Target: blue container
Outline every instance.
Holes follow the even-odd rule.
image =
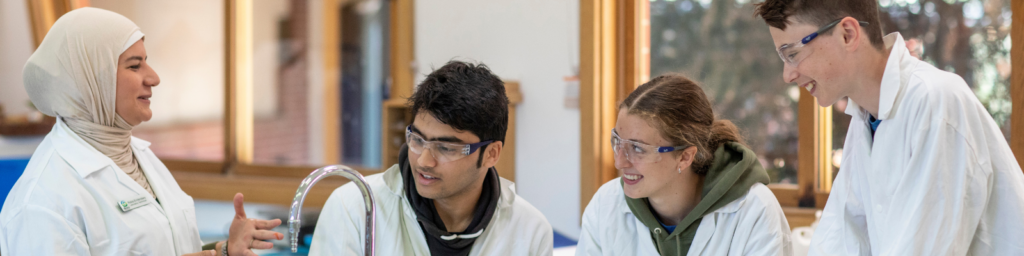
[[[29,161],[28,157],[23,159],[0,159],[0,198],[5,199],[15,183],[20,177],[26,168]],[[0,204],[0,209],[2,209],[2,204]]]

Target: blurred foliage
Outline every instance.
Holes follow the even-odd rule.
[[[784,82],[781,76],[783,64],[776,53],[766,25],[761,19],[753,17],[753,4],[742,0],[698,1],[681,0],[677,1],[654,1],[650,3],[651,13],[651,77],[671,72],[680,73],[700,83],[714,106],[714,110],[718,118],[731,120],[739,127],[747,142],[760,158],[760,162],[770,174],[772,182],[796,184],[797,150],[797,100],[799,96],[799,89]]]
[[[776,53],[766,25],[760,18],[753,16],[753,3],[749,0],[655,0],[650,2],[651,46],[651,77],[672,72],[682,74],[701,83],[709,97],[719,118],[731,120],[737,125],[775,183],[796,183],[797,154],[798,150],[797,111],[799,89],[784,82],[781,76],[783,64]],[[905,39],[920,42],[923,47],[923,59],[936,67],[961,75],[1008,137],[1011,105],[1008,89],[1010,70],[1010,0],[880,0],[882,31],[900,33]],[[837,108],[835,112],[834,148],[842,148],[850,118]]]
[[[1003,130],[1005,136],[1009,136],[1009,117],[1011,109],[1011,101],[1009,92],[1010,62],[1010,54],[1011,0],[921,0],[917,1],[899,0],[880,0],[883,30],[889,32],[900,32],[905,39],[915,39],[923,42],[924,51],[923,60],[939,68],[960,75],[974,91],[979,99]]]

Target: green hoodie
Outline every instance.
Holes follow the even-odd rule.
[[[733,142],[729,142],[722,145],[715,151],[713,159],[704,181],[701,200],[695,207],[677,226],[673,233],[661,232],[655,232],[655,229],[664,230],[655,215],[651,210],[648,198],[634,199],[625,196],[626,201],[632,212],[639,220],[647,226],[657,249],[661,255],[686,255],[694,237],[702,217],[746,195],[753,184],[757,183],[768,184],[770,178],[758,161],[754,152],[741,144]]]

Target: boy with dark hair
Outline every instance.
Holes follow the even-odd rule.
[[[767,0],[757,6],[755,13],[766,21],[778,52],[784,63],[783,78],[808,90],[822,106],[829,106],[845,97],[850,100],[845,113],[852,116],[843,152],[843,161],[811,243],[810,255],[1024,255],[1024,245],[1017,240],[1024,235],[1024,223],[1019,219],[1024,207],[1024,174],[995,122],[961,77],[938,69],[911,56],[900,33],[892,33],[883,37],[879,24],[878,4],[873,0]]]
[[[503,82],[485,66],[456,61],[452,61],[427,76],[408,100],[414,119],[406,129],[406,144],[400,150],[398,163],[382,173],[365,177],[377,201],[376,248],[378,255],[551,255],[553,251],[553,235],[551,226],[540,212],[516,194],[512,183],[500,177],[494,167],[502,151],[508,120],[508,103]],[[357,187],[347,183],[332,194],[321,213],[311,245],[310,255],[363,255],[363,202]]]

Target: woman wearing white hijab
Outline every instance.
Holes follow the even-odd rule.
[[[241,193],[235,196],[236,216],[231,224],[228,241],[205,246],[213,250],[203,251],[196,224],[193,199],[181,190],[168,170],[148,147],[150,143],[131,136],[132,127],[151,118],[150,101],[153,87],[159,84],[159,77],[148,64],[142,34],[133,22],[121,15],[97,8],[82,8],[67,13],[56,21],[41,44],[26,63],[23,75],[26,88],[33,103],[42,113],[58,117],[56,124],[34,153],[26,169],[9,194],[0,213],[0,255],[184,255],[223,255],[225,242],[230,255],[254,255],[250,248],[269,249],[273,244],[260,240],[281,239],[283,234],[267,230],[280,224],[280,220],[255,220],[245,218]]]

